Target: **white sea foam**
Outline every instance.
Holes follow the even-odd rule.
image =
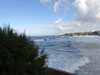
[[[44,40],[45,39],[42,39],[38,40],[33,40],[36,42],[43,42]]]
[[[62,37],[58,38],[49,40],[49,42],[44,42],[41,44],[42,43],[38,44],[41,45],[39,46],[43,48],[44,47],[46,52],[47,52],[49,58],[48,59],[48,67],[54,68],[56,69],[63,70],[67,72],[76,73],[78,69],[79,72],[81,70],[81,66],[83,68],[82,71],[82,73],[84,72],[85,73],[86,71],[89,72],[90,74],[88,75],[92,75],[91,74],[89,71],[90,71],[90,68],[88,67],[94,68],[94,67],[98,68],[97,67],[99,63],[99,60],[97,59],[99,58],[100,51],[99,52],[97,51],[100,50],[100,41],[99,42],[100,38],[100,37],[96,36],[79,36],[77,37],[78,36],[69,38],[64,37],[66,38]],[[85,64],[87,67],[87,69],[85,68],[86,70],[84,70]],[[41,41],[45,41],[43,38]],[[97,58],[97,54],[98,52],[98,58]],[[84,75],[85,75],[87,74],[81,74]],[[93,63],[92,65],[90,64]],[[95,49],[99,49],[97,50]],[[97,62],[98,60],[98,64]],[[78,74],[80,75],[80,73]],[[95,63],[97,64],[94,64]],[[88,66],[89,64],[89,67]]]
[[[75,63],[71,65],[70,63],[70,67],[67,67],[69,65],[65,65],[66,67],[64,68],[60,68],[63,70],[68,72],[75,73],[75,71],[81,69],[78,67],[83,66],[90,62],[91,61],[87,58],[82,58],[84,59],[81,59]],[[67,63],[66,62],[66,64],[67,64]]]
[[[76,67],[75,71],[76,70],[79,70],[79,67],[82,66],[87,65],[85,64],[90,63],[90,61],[87,57],[83,57],[85,58],[80,59],[78,63],[74,65],[74,69]]]
[[[48,40],[50,39],[41,39],[37,40],[33,40],[36,42],[43,42]]]
[[[64,37],[66,36],[62,36],[60,37]]]
[[[52,68],[58,69],[61,70],[72,73],[74,73],[77,69],[78,71],[80,66],[84,66],[85,64],[90,62],[90,60],[88,58],[84,57],[80,59],[75,60],[77,59],[71,58],[69,60],[69,58],[62,56],[64,55],[58,55],[60,56],[54,55],[56,56],[51,56],[49,60],[48,66]]]
[[[100,59],[99,61],[100,57],[100,37],[96,37],[90,38],[86,37],[88,38],[82,38],[82,37],[78,39],[77,37],[75,41],[76,43],[72,46],[77,48],[80,49],[81,53],[85,56],[88,57],[91,62],[85,66],[84,67],[80,67],[80,70],[76,72],[76,75],[99,75],[100,73]]]

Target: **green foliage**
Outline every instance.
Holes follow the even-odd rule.
[[[47,57],[45,53],[43,52],[45,51],[41,51],[41,53],[39,53],[38,48],[34,43],[33,41],[29,41],[31,40],[27,38],[25,34],[18,34],[15,32],[9,27],[2,27],[4,28],[0,28],[0,75],[45,75],[45,71],[46,69],[45,65],[46,57]]]

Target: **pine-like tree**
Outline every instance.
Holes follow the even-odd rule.
[[[47,55],[43,52],[45,51],[42,51],[39,53],[38,47],[35,45],[33,41],[29,41],[31,40],[27,38],[25,34],[19,34],[15,32],[15,31],[8,26],[9,27],[0,27],[0,75],[45,75],[45,71],[46,69],[45,64]]]

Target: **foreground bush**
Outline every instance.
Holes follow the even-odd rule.
[[[38,47],[34,44],[35,43],[31,41],[24,35],[26,34],[18,34],[15,32],[9,27],[2,27],[4,28],[0,28],[0,75],[45,75],[45,71],[46,69],[45,65],[46,55],[43,51],[40,53],[39,54]]]

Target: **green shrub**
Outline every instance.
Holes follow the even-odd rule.
[[[35,45],[33,41],[29,41],[31,40],[27,38],[25,34],[19,34],[13,31],[14,30],[9,27],[3,27],[1,28],[0,29],[0,75],[45,75],[45,71],[46,69],[45,64],[47,63],[45,63],[47,55],[46,57],[46,53],[45,55],[44,51],[42,51],[39,53],[38,47]]]

